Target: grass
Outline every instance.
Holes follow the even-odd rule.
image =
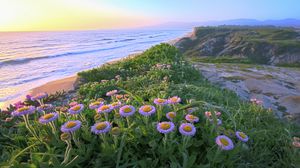
[[[300,136],[296,126],[276,119],[272,113],[257,105],[241,101],[233,92],[222,89],[210,83],[182,57],[175,47],[166,44],[162,44],[153,47],[144,52],[140,56],[110,65],[79,73],[84,82],[79,88],[76,101],[87,106],[79,115],[69,115],[58,109],[60,116],[51,126],[38,123],[37,119],[43,114],[33,114],[29,116],[29,127],[36,132],[36,137],[32,136],[28,130],[22,118],[14,118],[12,122],[6,122],[1,126],[0,135],[1,146],[0,167],[281,167],[299,167],[299,150],[291,146],[293,136]],[[115,89],[128,98],[120,100],[124,104],[133,105],[136,109],[145,104],[153,104],[153,100],[158,97],[163,98],[178,96],[182,99],[181,103],[170,106],[156,106],[158,112],[147,118],[137,113],[127,119],[120,117],[117,110],[106,115],[96,115],[95,111],[87,108],[88,104],[102,97],[107,104],[116,101],[116,97],[108,97],[105,93]],[[192,137],[187,137],[180,134],[178,130],[179,125],[184,122],[184,117],[191,106],[195,110],[192,114],[200,118],[200,122],[194,124],[197,133]],[[178,113],[173,121],[176,126],[176,130],[169,134],[163,135],[156,130],[156,122],[167,121],[165,114],[170,111]],[[112,132],[98,136],[91,133],[89,128],[96,122],[104,121],[109,120],[113,127],[117,127],[120,132]],[[82,120],[82,126],[75,134],[69,135],[64,134],[63,141],[58,138],[61,132],[59,130],[61,125],[71,119]],[[233,150],[227,151],[222,150],[215,144],[215,138],[222,134],[226,135],[231,138],[235,146]],[[204,111],[221,111],[222,126],[217,126],[216,117],[213,112],[212,123],[204,115]],[[240,141],[235,137],[234,132],[239,130],[245,132],[249,137],[249,141],[245,143]],[[61,105],[58,101],[52,104]],[[8,116],[3,114],[2,119]],[[53,126],[57,131],[51,130]]]
[[[190,57],[190,59],[187,55],[187,59],[188,59],[192,62],[196,62],[213,63],[230,63],[247,64],[252,64],[254,63],[250,60],[246,58],[240,58],[227,56],[217,57],[208,57],[210,56],[204,57]]]

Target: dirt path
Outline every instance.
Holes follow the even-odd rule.
[[[295,119],[297,123],[300,123],[300,69],[292,68],[286,68],[270,66],[261,66],[242,64],[219,64],[199,63],[195,63],[194,66],[201,71],[204,76],[210,81],[215,84],[217,84],[224,88],[230,89],[237,93],[242,99],[247,100],[252,98],[256,98],[263,101],[263,105],[265,108],[269,108],[273,109],[276,115],[280,117],[287,115]]]

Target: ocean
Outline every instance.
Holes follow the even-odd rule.
[[[154,45],[172,40],[187,34],[192,29],[177,29],[175,30],[124,30],[90,31],[73,31],[51,32],[6,32],[0,33],[0,103],[14,99],[22,95],[26,94],[29,90],[51,81],[74,75],[78,72],[96,67],[112,60],[124,57],[130,54],[138,53],[147,49]]]

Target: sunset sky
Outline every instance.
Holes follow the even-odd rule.
[[[216,20],[222,20],[242,18],[247,18],[263,20],[268,19],[276,19],[293,18],[300,19],[300,13],[299,11],[300,1],[296,0],[0,0],[0,31],[27,31],[50,30],[74,30],[97,29],[111,29],[130,28],[154,25],[167,22],[196,22]]]

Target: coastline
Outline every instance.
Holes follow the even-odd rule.
[[[49,94],[53,94],[59,91],[65,91],[67,92],[72,91],[75,89],[79,82],[79,78],[77,75],[80,71],[75,74],[71,76],[61,78],[56,80],[50,81],[46,83],[29,90],[28,91],[27,93],[17,97],[4,102],[0,102],[0,109],[4,110],[5,109],[11,104],[12,104],[19,101],[23,101],[25,98],[27,94],[33,95],[37,94],[41,92],[45,92]],[[105,63],[93,68],[98,68],[102,66],[109,65],[128,59],[135,57],[136,57],[146,50],[139,52],[130,54],[124,57],[120,58],[113,59]],[[184,35],[171,40],[164,43],[167,43],[171,45],[175,45],[176,42],[183,38],[192,36],[194,31],[191,31]]]
[[[60,91],[67,91],[65,92],[73,91],[76,87],[78,84],[80,79],[79,78],[76,73],[74,75],[66,77],[51,81],[48,81],[48,82],[44,84],[29,90],[27,93],[15,98],[4,102],[0,102],[0,109],[5,110],[9,105],[19,101],[23,101],[25,98],[27,94],[34,95],[43,92],[45,92],[49,94],[53,94]],[[98,68],[102,66],[114,64],[123,60],[133,58],[139,55],[140,55],[141,51],[140,53],[136,53],[130,54],[122,58],[113,59],[99,66],[98,66],[94,68]]]

